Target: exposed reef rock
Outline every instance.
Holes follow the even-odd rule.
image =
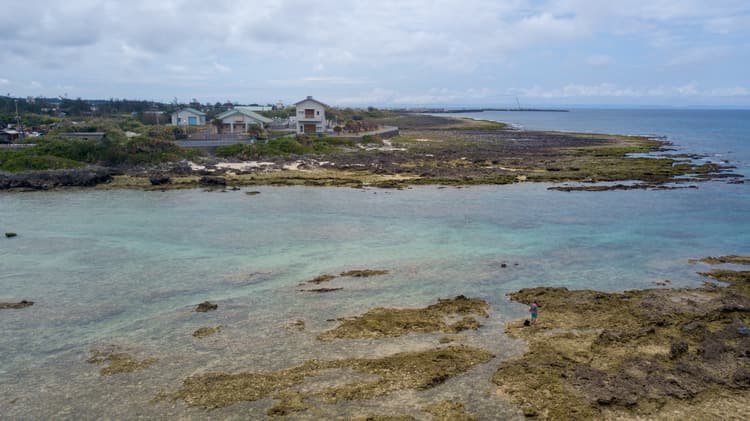
[[[93,364],[102,364],[107,363],[108,365],[100,370],[101,376],[108,376],[125,373],[129,373],[147,368],[159,360],[155,358],[149,358],[142,360],[138,360],[126,353],[119,353],[112,350],[93,350],[90,357],[86,362]]]
[[[35,303],[32,301],[23,300],[17,303],[0,303],[0,309],[20,309],[28,307],[33,305]]]
[[[298,290],[301,292],[325,293],[343,290],[345,288],[339,287],[337,288],[322,288],[304,289]]]
[[[149,177],[149,181],[152,186],[159,186],[168,184],[171,182],[171,178],[169,176],[165,175],[153,175]]]
[[[469,329],[478,329],[481,325],[477,320],[471,317],[466,317],[452,324],[445,321],[446,316],[455,315],[465,316],[471,314],[488,317],[488,304],[480,299],[471,299],[461,295],[451,299],[440,299],[437,303],[421,309],[403,309],[375,308],[358,317],[345,320],[337,327],[319,335],[317,339],[328,340],[343,338],[351,339],[358,338],[373,338],[396,337],[415,332],[427,333],[432,332],[456,333]]]
[[[538,325],[524,328],[520,322],[512,322],[507,329],[508,334],[529,341],[529,351],[521,358],[503,362],[492,379],[513,402],[521,406],[524,414],[545,419],[659,418],[680,419],[709,419],[750,416],[750,406],[738,403],[750,401],[750,385],[747,375],[750,369],[750,338],[741,334],[750,322],[750,271],[715,270],[704,274],[730,285],[726,288],[686,289],[656,289],[608,293],[588,290],[572,291],[562,288],[536,288],[524,289],[510,295],[513,300],[528,304],[535,301],[542,309]]]
[[[215,304],[208,301],[206,301],[201,303],[196,307],[195,311],[198,312],[204,312],[213,311],[217,310],[219,304]]]
[[[750,265],[750,256],[746,256],[728,255],[729,256],[712,257],[708,257],[700,259],[692,259],[688,261],[691,263],[696,263],[700,262],[712,265],[727,264]]]
[[[214,187],[225,187],[227,183],[225,177],[211,176],[204,176],[199,179],[199,183],[201,186]]]
[[[0,190],[9,189],[21,189],[44,190],[60,187],[90,187],[102,183],[110,182],[114,173],[113,169],[98,167],[86,167],[88,168],[57,170],[35,171],[28,171],[16,173],[6,173],[0,172]]]
[[[182,399],[187,405],[208,408],[225,407],[241,401],[253,401],[274,395],[282,402],[273,408],[268,414],[281,415],[289,412],[288,404],[296,411],[306,409],[305,397],[290,389],[303,382],[306,378],[317,375],[326,370],[343,368],[377,376],[374,380],[332,386],[312,395],[332,403],[342,400],[362,400],[385,395],[398,390],[409,389],[427,389],[443,383],[450,378],[462,374],[475,366],[486,362],[495,357],[489,352],[476,348],[457,346],[414,352],[404,352],[380,358],[368,359],[353,358],[327,361],[311,360],[297,367],[270,373],[210,373],[195,375],[184,380],[182,386],[173,394],[162,398]]]

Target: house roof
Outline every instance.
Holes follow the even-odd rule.
[[[311,96],[307,96],[307,98],[303,100],[296,103],[294,104],[297,105],[298,105],[305,102],[310,101],[314,102],[324,107],[329,107],[328,105],[317,100],[316,100]]]
[[[206,113],[204,113],[200,111],[193,108],[187,107],[176,112],[183,112],[183,111],[187,112],[200,116],[206,116]]]
[[[272,122],[272,119],[267,118],[254,112],[243,107],[236,107],[217,116],[216,118],[221,119],[226,118],[235,114],[241,114],[261,123],[268,123]]]

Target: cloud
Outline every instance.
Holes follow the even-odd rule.
[[[592,66],[599,67],[604,67],[612,64],[613,60],[610,56],[606,55],[593,55],[586,58],[586,63]]]
[[[701,89],[695,81],[684,85],[668,87],[662,86],[647,88],[620,87],[612,83],[603,83],[594,85],[574,84],[569,84],[562,87],[549,89],[536,86],[515,91],[517,95],[532,98],[568,98],[591,97],[609,97],[650,98],[659,97],[663,98],[682,97],[732,97],[748,95],[748,90],[740,86],[725,88]]]
[[[368,92],[355,96],[334,98],[331,102],[336,104],[347,105],[376,104],[389,104],[405,106],[412,105],[444,104],[459,101],[474,101],[487,99],[493,97],[493,91],[488,88],[470,88],[463,90],[456,90],[448,88],[434,88],[430,89],[425,92],[414,92],[410,93],[380,88],[375,88]]]

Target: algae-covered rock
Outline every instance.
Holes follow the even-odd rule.
[[[217,304],[212,303],[208,301],[204,301],[197,306],[195,310],[197,312],[204,312],[213,311],[217,310],[218,306]]]
[[[729,256],[712,257],[708,257],[700,259],[692,259],[688,262],[693,263],[700,262],[713,265],[726,264],[750,265],[750,256],[727,255]]]
[[[427,389],[440,384],[450,378],[463,373],[475,366],[489,361],[494,356],[490,352],[476,348],[452,346],[417,352],[404,352],[381,358],[367,359],[346,359],[325,361],[311,360],[298,367],[269,373],[210,373],[194,375],[184,380],[180,389],[171,395],[172,399],[182,399],[187,405],[208,408],[216,408],[228,406],[241,401],[255,401],[275,394],[282,401],[273,412],[275,416],[287,411],[290,407],[301,410],[306,406],[305,397],[289,389],[308,378],[328,369],[346,368],[363,373],[377,375],[377,379],[331,387],[319,392],[319,396],[328,401],[368,399],[403,389]]]
[[[213,327],[202,327],[198,329],[192,333],[192,336],[200,339],[214,334],[219,332],[222,330],[222,326],[217,326]]]
[[[305,328],[305,321],[300,319],[287,323],[284,327],[288,329],[304,330]]]
[[[114,350],[93,350],[90,357],[86,362],[93,364],[109,364],[100,370],[100,374],[104,376],[109,376],[117,374],[128,373],[147,368],[159,360],[155,358],[147,358],[142,360],[138,360],[126,353],[120,352],[114,352]]]
[[[28,307],[33,305],[34,303],[33,301],[23,300],[19,301],[21,302],[13,303],[0,303],[0,309],[20,309]]]
[[[478,419],[466,413],[463,403],[446,400],[439,402],[424,407],[423,410],[433,415],[435,421],[477,421]]]
[[[395,354],[387,357],[374,359],[348,359],[328,362],[323,365],[330,368],[349,368],[363,373],[379,375],[379,380],[348,384],[332,388],[322,393],[324,398],[329,401],[368,399],[402,389],[427,389],[441,384],[450,378],[467,371],[477,365],[488,361],[494,357],[490,352],[476,348],[460,346],[452,346],[444,348],[439,348],[418,352],[407,352]]]
[[[441,299],[437,303],[421,309],[400,309],[378,308],[371,310],[360,316],[343,321],[338,327],[320,334],[317,339],[326,340],[331,340],[339,338],[373,338],[396,337],[412,333],[421,333],[436,332],[455,333],[469,329],[477,329],[482,325],[475,319],[468,316],[453,324],[446,323],[445,317],[451,315],[460,315],[477,314],[488,318],[488,304],[480,299],[471,299],[462,295],[451,299]]]
[[[530,350],[521,358],[502,362],[492,379],[500,391],[521,407],[526,415],[547,419],[574,418],[679,418],[687,416],[697,419],[714,417],[710,409],[715,405],[699,406],[700,402],[733,402],[737,389],[744,390],[743,375],[750,367],[747,354],[750,350],[750,342],[737,331],[750,321],[747,291],[747,272],[711,271],[705,275],[730,284],[727,288],[685,289],[662,289],[604,293],[590,290],[570,291],[564,288],[529,288],[510,294],[513,299],[524,303],[537,302],[545,312],[535,328],[524,328],[519,321],[508,324],[507,333],[528,340]],[[702,412],[690,412],[694,403]]]

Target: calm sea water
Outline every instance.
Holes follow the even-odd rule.
[[[356,315],[376,306],[419,307],[459,294],[483,298],[491,304],[491,316],[481,330],[467,334],[465,343],[492,350],[498,357],[468,374],[428,391],[408,391],[369,401],[334,405],[318,404],[317,415],[303,414],[298,418],[332,418],[351,414],[401,413],[424,417],[419,408],[443,398],[465,401],[469,411],[483,419],[514,418],[520,413],[496,396],[488,380],[501,360],[523,352],[523,345],[502,334],[505,322],[524,316],[525,307],[507,300],[505,293],[525,287],[548,285],[607,290],[653,287],[655,281],[670,279],[675,286],[695,286],[703,282],[696,272],[707,267],[686,260],[709,255],[750,254],[750,186],[708,182],[696,190],[561,193],[547,190],[543,184],[454,188],[421,187],[401,191],[337,188],[259,188],[261,195],[249,196],[243,192],[211,193],[198,190],[160,192],[100,191],[0,193],[0,231],[18,232],[16,239],[0,239],[0,302],[34,300],[33,308],[1,311],[0,417],[33,419],[128,418],[262,418],[271,400],[243,403],[209,412],[177,404],[150,401],[159,392],[175,390],[187,375],[211,371],[269,371],[293,366],[311,358],[374,357],[434,347],[440,335],[411,335],[397,339],[320,342],[314,336],[337,325],[327,319]],[[681,135],[686,125],[696,124],[696,112],[662,112],[664,125],[659,127],[659,113],[592,110],[567,113],[513,113],[476,116],[507,121],[531,128],[664,135],[685,151],[719,154],[747,173],[750,131],[747,112],[709,112],[699,131],[715,130],[713,136]],[[112,345],[139,358],[156,357],[160,360],[148,370],[102,378],[96,366],[85,363],[91,350]],[[332,280],[331,286],[345,289],[327,294],[300,293],[300,283],[321,274],[361,268],[388,269],[386,277]],[[223,332],[199,341],[190,336],[197,327],[223,325]],[[220,304],[217,312],[196,313],[191,310],[204,299]],[[299,319],[306,321],[302,332],[284,326]],[[340,372],[335,381],[351,379],[351,374]]]

